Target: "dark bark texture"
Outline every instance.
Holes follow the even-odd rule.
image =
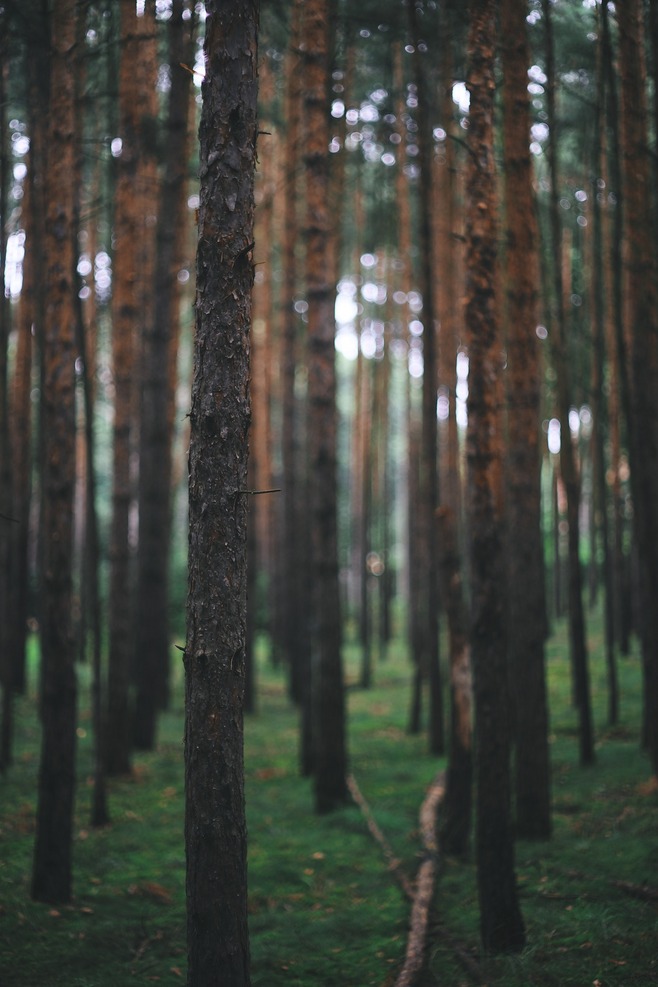
[[[191,409],[188,628],[185,656],[186,682],[186,730],[185,734],[188,951],[190,987],[243,987],[249,983],[243,740],[243,708],[245,679],[247,470],[250,415],[249,350],[253,272],[252,247],[257,128],[257,53],[258,3],[254,0],[234,4],[208,3],[205,44],[206,66],[200,134],[200,167],[201,187],[198,243],[195,360]]]

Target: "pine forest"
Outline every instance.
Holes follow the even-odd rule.
[[[658,978],[658,0],[0,0],[0,810],[0,983],[5,987],[100,987],[157,982],[195,987],[362,986],[646,987]]]

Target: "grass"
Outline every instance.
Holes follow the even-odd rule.
[[[455,955],[454,942],[480,964],[487,985],[638,987],[657,983],[658,902],[633,897],[614,882],[658,887],[658,794],[649,779],[649,765],[638,744],[642,673],[637,656],[619,660],[622,689],[621,721],[614,730],[605,726],[605,672],[597,623],[590,634],[597,762],[591,769],[579,768],[575,715],[569,704],[570,684],[563,627],[548,644],[548,666],[551,700],[554,836],[550,842],[517,844],[517,872],[529,944],[521,956],[488,959],[479,955],[475,863],[443,860],[434,909],[442,929],[433,928],[423,986],[474,983]],[[17,702],[18,737],[15,764],[0,786],[0,986],[5,987],[115,987],[130,984],[183,984],[185,980],[182,701],[179,687],[175,706],[163,719],[157,752],[137,757],[133,778],[110,784],[111,826],[98,832],[89,828],[91,745],[88,693],[83,685],[79,729],[79,789],[76,807],[73,904],[55,908],[32,902],[29,895],[39,734],[32,695]],[[246,722],[246,784],[250,847],[249,869],[252,976],[255,987],[393,984],[403,959],[409,910],[356,806],[322,818],[313,815],[310,783],[297,775],[297,720],[286,699],[284,676],[260,656],[259,713]],[[419,856],[418,811],[425,789],[441,765],[425,754],[425,738],[405,734],[410,678],[405,657],[393,647],[387,661],[377,666],[372,691],[349,690],[351,769],[408,875],[414,875]],[[346,647],[349,680],[358,678],[358,654]]]

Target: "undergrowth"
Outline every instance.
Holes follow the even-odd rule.
[[[553,779],[554,835],[548,842],[516,844],[516,868],[529,945],[519,957],[486,958],[479,954],[475,861],[442,860],[423,985],[470,985],[476,981],[462,961],[465,956],[478,963],[483,984],[506,986],[644,987],[657,982],[658,901],[649,895],[658,885],[658,796],[638,740],[641,715],[641,669],[637,655],[620,659],[621,720],[613,729],[606,725],[606,688],[599,627],[591,631],[592,687],[597,737],[595,766],[580,768],[564,630],[560,627],[548,646]],[[174,706],[163,718],[157,752],[136,756],[133,777],[110,783],[111,825],[98,831],[90,828],[91,729],[86,670],[82,669],[79,731],[79,787],[76,805],[73,903],[55,909],[29,899],[39,735],[33,694],[16,702],[17,735],[15,764],[0,782],[0,987],[121,987],[128,984],[185,983],[182,697],[180,662]],[[409,908],[355,805],[321,818],[313,813],[310,783],[298,775],[297,716],[287,700],[284,669],[272,669],[260,644],[258,713],[246,720],[246,785],[249,834],[249,905],[253,987],[360,987],[393,984],[404,956]],[[394,645],[376,668],[372,690],[349,689],[350,768],[408,876],[413,877],[419,861],[418,811],[424,792],[443,763],[427,756],[425,737],[406,733],[411,678],[405,656]],[[348,680],[358,681],[358,655],[354,646],[346,647]]]

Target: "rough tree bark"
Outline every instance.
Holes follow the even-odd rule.
[[[258,0],[246,0],[230,5],[215,1],[206,4],[205,72],[200,139],[201,185],[197,258],[197,287],[195,359],[191,409],[188,628],[185,654],[186,690],[185,771],[189,987],[244,987],[250,983],[247,915],[246,836],[244,797],[243,708],[245,682],[247,469],[250,410],[249,379],[254,195],[257,131],[257,66]]]
[[[73,810],[75,787],[76,683],[71,609],[73,556],[72,531],[75,478],[75,263],[73,218],[75,213],[74,90],[73,76],[76,14],[76,0],[56,0],[52,10],[50,120],[46,182],[47,219],[45,224],[46,306],[44,333],[44,404],[45,448],[42,515],[43,567],[41,630],[42,666],[42,738],[32,892],[34,900],[63,903],[70,900]]]
[[[496,3],[491,0],[474,0],[471,5],[468,85],[470,93],[467,180],[467,264],[466,317],[470,366],[469,382],[467,446],[472,602],[471,656],[473,665],[477,744],[476,757],[477,804],[477,863],[481,938],[486,952],[520,951],[526,940],[516,889],[510,803],[510,745],[502,495],[502,466],[503,446],[501,400],[502,358],[496,299],[496,273],[497,231],[493,124]]]
[[[540,358],[536,333],[539,281],[538,240],[529,145],[530,118],[527,83],[530,60],[526,31],[526,0],[504,0],[501,7],[503,87],[507,289],[507,399],[508,417],[507,498],[509,598],[509,654],[514,715],[516,819],[516,834],[524,838],[547,838],[551,833],[548,719],[544,655],[545,611],[541,520],[540,383]]]

